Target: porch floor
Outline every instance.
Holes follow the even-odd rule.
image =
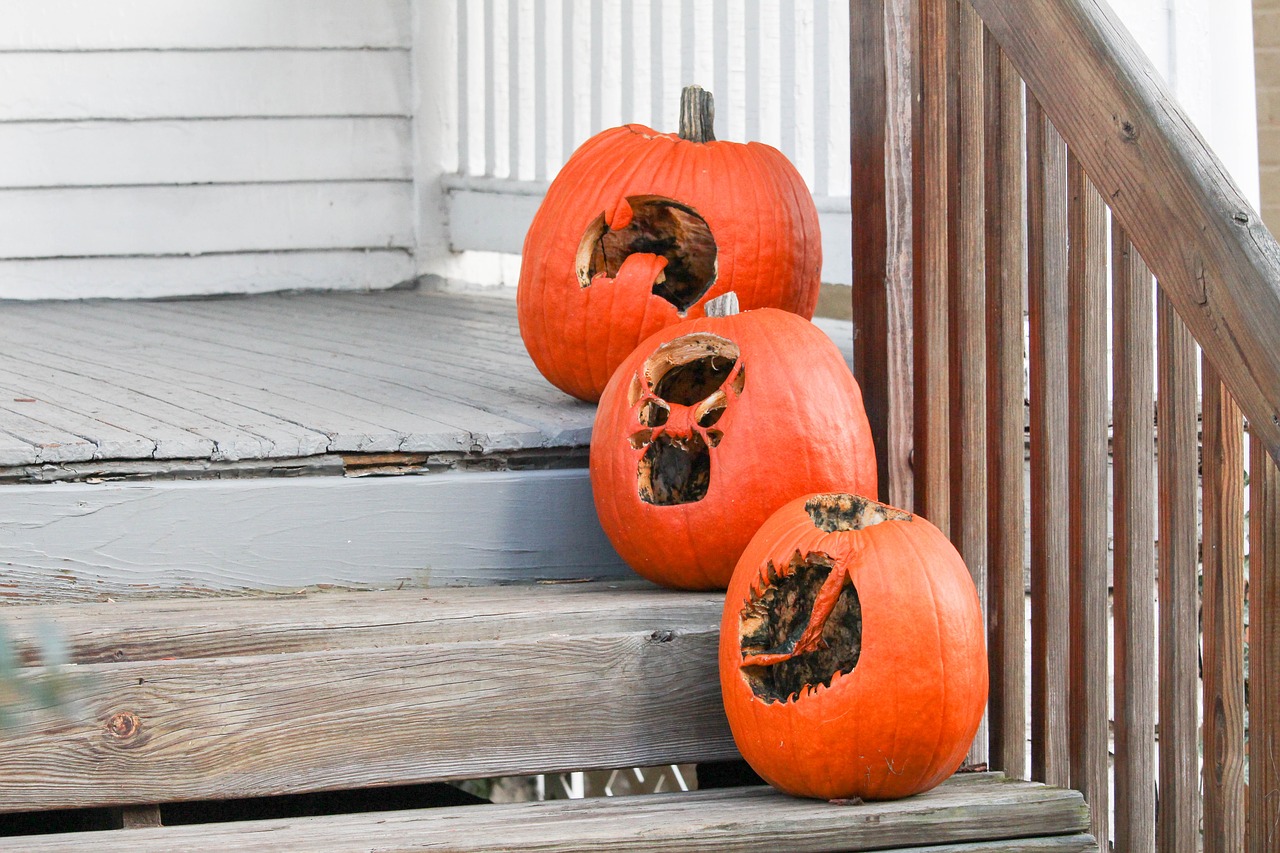
[[[0,478],[7,481],[283,473],[340,473],[353,467],[575,467],[583,465],[595,408],[562,394],[539,375],[525,351],[516,326],[514,290],[425,289],[378,292],[297,293],[173,301],[7,302],[0,318]],[[853,332],[848,321],[818,320],[850,359]]]

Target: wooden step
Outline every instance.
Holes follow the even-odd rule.
[[[47,711],[30,713],[5,734],[0,812],[232,798],[558,771],[643,766],[736,758],[720,702],[716,650],[722,598],[716,594],[668,592],[638,581],[627,584],[585,583],[357,594],[337,593],[258,600],[151,602],[12,608],[4,616],[25,660],[32,660],[40,623],[53,624],[67,639],[80,694],[67,719]]]
[[[311,588],[378,589],[629,575],[596,522],[586,464],[594,407],[564,395],[539,376],[520,341],[513,290],[467,292],[425,289],[369,293],[313,293],[183,301],[12,303],[0,315],[0,496],[1,602],[38,603],[238,592],[291,592]],[[850,354],[851,324],[827,320],[820,325]]]
[[[1079,793],[1006,779],[998,774],[959,775],[931,792],[898,801],[849,805],[792,798],[765,787],[499,805],[489,805],[73,834],[22,839],[23,849],[32,853],[79,850],[128,853],[181,850],[364,851],[616,850],[621,851],[748,851],[901,850],[970,853],[977,851],[1097,851],[1097,845],[1086,833],[1089,813]]]

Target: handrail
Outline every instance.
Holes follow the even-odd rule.
[[[1271,457],[1280,463],[1280,247],[1157,75],[1149,60],[1104,0],[970,0],[988,28],[1021,73],[1044,110],[1084,166],[1248,418],[1252,437],[1264,443]]]

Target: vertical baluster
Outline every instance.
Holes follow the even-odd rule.
[[[574,94],[574,61],[576,54],[574,43],[574,18],[575,0],[563,0],[562,5],[561,37],[562,109],[562,143],[561,162],[567,161],[578,142],[574,121],[577,111]]]
[[[1032,653],[1031,694],[1032,778],[1062,787],[1070,783],[1068,758],[1069,632],[1067,433],[1067,351],[1066,155],[1064,143],[1033,97],[1027,99],[1028,248],[1028,306],[1030,333],[1031,519]]]
[[[496,57],[496,4],[495,0],[485,0],[484,9],[484,62],[483,66],[485,74],[485,160],[483,174],[491,177],[496,175],[497,145],[496,121],[497,115],[497,82],[494,72]]]
[[[1198,844],[1200,805],[1197,758],[1198,633],[1196,575],[1197,560],[1196,509],[1197,464],[1196,393],[1196,344],[1163,291],[1157,294],[1158,356],[1158,432],[1159,542],[1158,559],[1159,617],[1159,817],[1156,831],[1159,849],[1171,853],[1195,850]]]
[[[948,239],[948,108],[947,85],[948,55],[948,10],[952,0],[920,0],[916,49],[920,108],[914,117],[913,176],[913,374],[915,378],[913,464],[915,472],[914,508],[947,534],[950,530],[949,477],[949,409],[947,325]]]
[[[456,17],[458,24],[458,46],[457,77],[458,95],[457,119],[458,173],[465,175],[471,175],[470,150],[470,115],[469,110],[471,93],[469,72],[470,56],[469,28],[470,22],[467,0],[457,0]]]
[[[1082,792],[1090,806],[1092,833],[1104,846],[1108,838],[1107,579],[1108,535],[1107,523],[1106,252],[1105,205],[1075,156],[1068,153],[1069,243],[1068,303],[1069,369],[1069,432],[1071,632],[1071,785]]]
[[[534,172],[533,179],[540,181],[546,180],[548,173],[548,159],[550,124],[548,120],[548,82],[547,67],[550,63],[547,46],[547,19],[550,12],[540,3],[533,8],[534,34]]]
[[[520,162],[522,149],[520,120],[522,110],[520,85],[522,80],[520,57],[522,43],[518,0],[507,0],[507,83],[508,133],[506,157],[508,178],[518,180],[524,177],[521,173]]]
[[[647,124],[660,131],[665,128],[664,109],[666,94],[664,87],[666,58],[664,49],[666,38],[663,22],[663,0],[649,0],[650,22],[650,114]]]
[[[814,45],[812,61],[813,87],[813,138],[814,142],[813,191],[815,195],[822,196],[836,195],[831,184],[829,170],[829,141],[831,137],[829,126],[832,70],[829,59],[829,41],[831,36],[829,17],[829,3],[825,0],[817,0],[814,6]],[[877,20],[883,20],[883,12],[875,16],[874,7],[883,7],[883,2],[864,4],[874,8],[858,13],[863,15],[870,14]],[[853,64],[851,55],[851,79],[859,73],[857,66]],[[850,104],[858,103],[850,97]]]
[[[1117,221],[1113,220],[1112,243],[1113,295],[1113,363],[1114,583],[1115,823],[1115,850],[1150,853],[1155,850],[1155,585],[1154,367],[1154,294],[1151,274]]]
[[[1280,527],[1280,471],[1260,440],[1250,438],[1250,564],[1249,569],[1250,637],[1249,722],[1250,726],[1247,846],[1249,853],[1272,853],[1280,844],[1280,762],[1280,648]]]
[[[1208,359],[1202,356],[1203,409],[1202,464],[1203,560],[1203,727],[1204,853],[1226,853],[1242,849],[1244,834],[1244,680],[1243,667],[1244,539],[1243,494],[1244,450],[1241,412]]]
[[[875,443],[879,481],[879,499],[888,500],[889,470],[888,466],[890,397],[888,312],[885,160],[886,152],[885,29],[883,0],[868,0],[852,12],[850,20],[850,88],[853,275],[854,365]]]
[[[590,39],[590,78],[589,82],[590,104],[590,124],[587,131],[588,136],[593,135],[604,129],[604,17],[603,3],[598,2],[589,3]]]
[[[980,18],[966,0],[959,3],[956,23],[957,131],[955,139],[957,174],[953,184],[958,190],[952,223],[953,248],[951,253],[949,326],[951,399],[951,537],[966,562],[985,608],[987,593],[986,348],[985,309],[985,145],[983,25]],[[985,719],[969,756],[972,762],[988,762]]]
[[[988,32],[985,39],[986,133],[987,418],[988,422],[988,607],[990,677],[990,765],[1015,779],[1026,776],[1024,541],[1023,471],[1024,461],[1023,291],[1024,287],[1025,215],[1022,186],[1022,147],[1023,119],[1021,78]]]

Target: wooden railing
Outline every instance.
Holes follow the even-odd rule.
[[[973,756],[1009,773],[1077,787],[1091,804],[1094,835],[1122,851],[1280,850],[1280,579],[1280,250],[1103,0],[878,0],[853,6],[853,125],[855,185],[855,362],[881,453],[882,497],[914,508],[948,531],[970,566],[988,609],[991,676],[989,727],[974,745]],[[1030,671],[1022,666],[1029,623]],[[1247,735],[1245,649],[1249,654]],[[909,276],[896,261],[912,257]]]

